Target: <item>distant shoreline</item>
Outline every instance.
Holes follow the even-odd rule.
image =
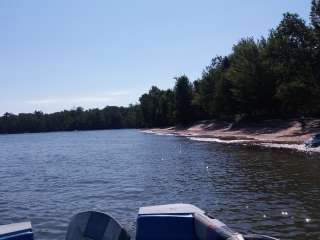
[[[188,127],[183,127],[154,128],[143,130],[143,132],[161,135],[168,135],[183,136],[195,141],[212,142],[217,142],[229,144],[237,144],[254,145],[275,148],[283,148],[306,152],[316,152],[320,153],[320,147],[316,148],[306,148],[303,143],[315,134],[320,132],[320,119],[308,119],[303,121],[295,119],[286,121],[282,120],[267,120],[256,123],[252,122],[238,124],[236,125],[229,122],[219,121],[214,120],[198,122]]]

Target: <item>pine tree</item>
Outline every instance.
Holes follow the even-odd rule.
[[[311,15],[311,20],[312,24],[318,33],[319,35],[320,29],[320,0],[312,0],[311,12],[310,17]]]

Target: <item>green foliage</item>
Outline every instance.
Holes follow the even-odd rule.
[[[136,105],[132,105],[127,108],[108,106],[101,110],[95,109],[84,110],[79,107],[69,111],[65,111],[47,114],[37,111],[33,113],[26,114],[22,113],[17,115],[9,113],[5,113],[0,119],[0,133],[27,133],[39,132],[62,131],[87,130],[113,129],[118,128],[131,128],[142,127],[142,118],[140,112],[140,106]]]
[[[233,113],[235,107],[234,102],[233,96],[231,92],[232,83],[227,77],[227,71],[230,67],[230,61],[229,57],[222,57],[218,56],[218,57],[213,58],[211,64],[203,71],[202,78],[196,82],[195,86],[196,92],[198,96],[198,102],[200,105],[200,109],[204,111],[203,118],[228,117]]]
[[[312,0],[311,12],[310,15],[312,24],[314,27],[318,32],[319,34],[320,28],[320,0]]]
[[[267,46],[267,59],[272,70],[272,74],[276,82],[277,89],[276,90],[275,97],[279,104],[279,110],[282,114],[294,116],[294,115],[309,114],[313,112],[315,106],[311,107],[313,102],[316,97],[318,88],[314,74],[318,70],[314,69],[313,58],[314,60],[314,48],[315,44],[314,37],[311,27],[306,26],[305,22],[296,15],[287,13],[277,28],[271,32]]]
[[[153,86],[148,93],[144,94],[140,97],[140,106],[142,115],[143,123],[144,127],[161,127],[170,125],[175,123],[174,118],[174,94],[172,90],[168,90],[164,91],[157,88],[157,87]]]
[[[228,70],[227,74],[228,78],[232,82],[232,86],[231,90],[236,101],[236,112],[248,115],[257,115],[261,110],[263,92],[267,89],[262,88],[264,72],[264,67],[261,60],[261,56],[260,49],[258,45],[253,38],[241,40],[238,44],[234,46],[233,53],[230,57],[231,66]]]
[[[320,66],[320,0],[313,0],[312,3],[311,12],[310,17],[311,15],[311,21],[313,26],[313,30],[315,39],[314,49],[313,50],[314,54],[313,58],[314,60],[313,65],[313,69],[316,69],[316,71],[314,71],[314,74],[318,82],[320,81],[320,70],[319,72]]]
[[[191,105],[192,101],[192,85],[188,78],[184,74],[183,76],[177,77],[174,89],[175,93],[175,101],[176,113],[176,117],[179,123],[184,124],[186,124],[192,121],[192,118],[193,114]]]
[[[218,80],[219,82],[221,70],[220,72],[220,66],[222,61],[222,57],[215,57],[212,61],[210,66],[206,67],[206,68],[203,72],[202,77],[197,83],[197,91],[199,95],[199,102],[200,104],[203,108],[207,116],[210,118],[214,117],[215,113],[216,113],[215,108],[215,101],[214,101],[216,89],[216,83]]]

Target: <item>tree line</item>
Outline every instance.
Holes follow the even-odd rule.
[[[139,104],[122,107],[108,106],[103,109],[93,109],[85,110],[80,107],[72,110],[48,114],[40,112],[15,114],[5,113],[0,119],[0,133],[36,132],[125,128],[160,127],[180,124],[185,125],[198,120],[211,119],[222,119],[232,121],[237,121],[243,119],[256,119],[304,117],[320,117],[320,0],[312,0],[310,18],[312,23],[308,24],[296,14],[286,13],[277,27],[271,30],[267,37],[258,39],[250,38],[244,38],[234,45],[231,53],[227,56],[216,56],[209,65],[203,70],[202,77],[192,82],[185,75],[175,78],[175,85],[172,89],[162,90],[155,86],[139,98]]]
[[[17,115],[9,113],[5,113],[0,119],[0,133],[26,133],[58,131],[89,130],[115,129],[143,127],[143,124],[138,122],[142,119],[139,115],[139,105],[128,107],[124,107],[108,106],[103,109],[94,109],[84,110],[83,108],[79,107],[75,109],[58,112],[49,114],[45,114],[40,111],[36,111],[33,113],[21,113]]]

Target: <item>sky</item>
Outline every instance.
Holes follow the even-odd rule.
[[[297,13],[308,22],[311,0],[231,0],[227,1],[215,0],[126,0],[56,0],[52,1],[34,0],[0,0],[0,115],[6,112],[17,113],[39,110],[48,113],[81,106],[85,108],[102,108],[108,105],[125,106],[136,103],[141,95],[155,85],[163,89],[171,88],[174,84],[174,77],[185,74],[193,81],[200,77],[203,70],[216,55],[229,55],[233,45],[243,37],[256,37],[267,36],[270,30],[276,27],[285,12]]]

